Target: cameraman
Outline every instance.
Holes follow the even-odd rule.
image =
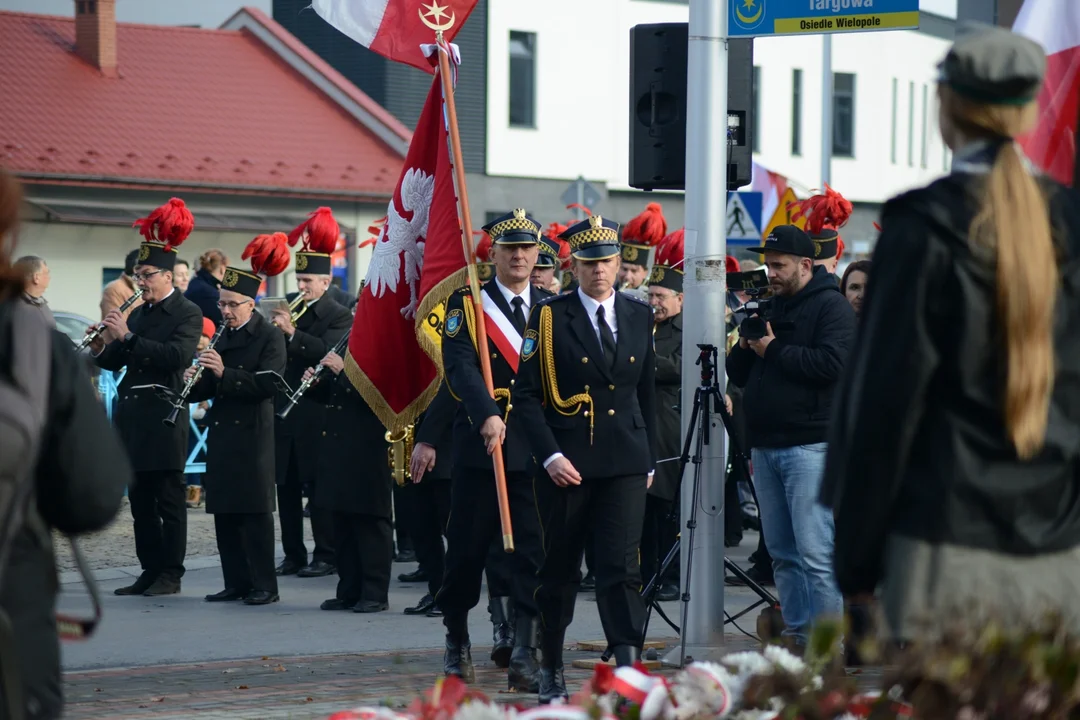
[[[773,297],[756,316],[742,322],[738,346],[733,347],[725,365],[730,381],[744,389],[748,438],[764,536],[773,561],[774,576],[786,627],[784,633],[797,651],[805,649],[810,625],[821,616],[842,617],[843,603],[834,578],[832,566],[834,530],[832,513],[817,502],[822,480],[833,392],[848,352],[855,324],[853,311],[826,268],[814,265],[815,245],[808,235],[794,225],[777,226],[758,251],[764,255]]]

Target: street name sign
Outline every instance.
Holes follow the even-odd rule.
[[[729,37],[747,37],[777,35],[814,34],[884,30],[915,29],[919,27],[919,0],[729,0]]]

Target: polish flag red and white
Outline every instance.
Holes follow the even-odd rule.
[[[755,161],[752,165],[752,179],[747,191],[762,193],[762,216],[763,231],[780,208],[780,202],[788,188],[787,178],[784,176],[769,169]],[[767,234],[763,232],[763,237]]]
[[[1021,139],[1025,152],[1031,161],[1060,183],[1072,186],[1074,180],[1078,123],[1080,116],[1080,3],[1076,0],[1025,0],[1013,25],[1013,31],[1039,42],[1047,53],[1047,71],[1044,85],[1038,97],[1040,116],[1037,127],[1029,135]]]
[[[435,42],[435,28],[443,29],[445,42],[449,43],[465,23],[479,0],[312,0],[311,6],[325,21],[356,42],[393,61],[404,63],[431,73],[434,69],[420,46]]]

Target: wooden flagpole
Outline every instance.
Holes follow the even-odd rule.
[[[472,240],[472,229],[465,174],[454,96],[453,79],[449,53],[451,49],[444,40],[443,29],[436,29],[436,41],[438,45],[439,69],[442,81],[443,95],[448,122],[462,228],[462,241],[476,321],[478,356],[484,381],[488,392],[494,400],[494,391],[483,305]],[[509,553],[514,551],[513,535],[503,457],[502,444],[497,444],[492,455],[504,550]]]

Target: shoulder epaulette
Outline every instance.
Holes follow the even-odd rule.
[[[465,285],[457,289],[456,292],[458,294],[467,295],[471,294],[471,290],[469,285]]]
[[[620,291],[620,294],[627,299],[651,309],[651,305],[646,301],[628,293]]]
[[[561,294],[552,294],[549,296],[541,298],[537,304],[538,305],[542,305],[549,304],[560,299],[569,298],[573,293],[563,293]]]

